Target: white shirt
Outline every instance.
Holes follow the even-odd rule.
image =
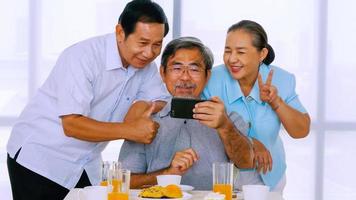
[[[152,62],[143,69],[137,69],[130,66],[126,69],[122,65],[117,46],[115,34],[108,34],[80,42],[68,48],[62,53],[48,78],[25,108],[13,128],[7,147],[8,154],[13,158],[17,151],[21,148],[17,161],[21,165],[69,189],[74,187],[85,169],[92,184],[99,183],[101,153],[108,142],[89,142],[68,137],[63,132],[60,116],[71,114],[79,114],[99,121],[112,122],[122,122],[132,102],[136,100],[167,100],[169,95],[159,75],[156,65]]]

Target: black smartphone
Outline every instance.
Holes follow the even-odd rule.
[[[196,99],[187,98],[183,98],[173,97],[171,103],[171,107],[170,116],[174,118],[180,118],[189,119],[193,119],[193,110],[195,106],[195,104],[201,102],[206,101],[208,100]]]

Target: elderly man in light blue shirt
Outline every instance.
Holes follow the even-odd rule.
[[[194,119],[180,119],[170,117],[171,104],[167,104],[160,112],[152,118],[160,124],[160,127],[156,137],[151,144],[141,144],[129,141],[125,141],[121,149],[119,159],[122,163],[124,167],[132,170],[131,185],[132,188],[139,188],[145,185],[152,185],[157,184],[156,180],[156,176],[162,174],[175,174],[182,175],[182,184],[190,185],[199,190],[212,190],[212,164],[215,162],[228,162],[232,161],[237,167],[246,168],[252,167],[253,153],[252,155],[249,140],[240,132],[246,132],[247,125],[240,116],[233,112],[229,117],[225,111],[224,105],[220,99],[214,96],[210,100],[197,104],[194,109]],[[193,98],[199,98],[210,76],[210,72],[213,62],[213,58],[210,50],[197,39],[190,37],[183,37],[171,41],[166,47],[162,55],[161,67],[160,70],[161,76],[169,92],[174,96]],[[130,109],[129,113],[137,113],[138,102]]]
[[[124,123],[123,119],[132,103],[137,100],[152,101],[167,101],[169,95],[160,78],[156,66],[152,61],[160,54],[163,38],[168,32],[167,18],[159,5],[150,1],[134,1],[127,4],[119,19],[119,23],[116,27],[116,33],[109,34],[89,39],[78,43],[66,49],[60,56],[49,77],[24,109],[13,129],[7,146],[8,156],[8,166],[13,195],[13,199],[63,199],[71,188],[94,184],[98,184],[102,151],[110,140],[125,139],[137,142],[150,143],[155,136],[159,125],[147,116],[141,116],[137,121]]]

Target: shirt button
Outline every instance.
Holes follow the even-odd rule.
[[[254,99],[250,96],[249,96],[246,98],[248,102],[250,102]]]
[[[128,102],[130,98],[128,97],[126,99]]]

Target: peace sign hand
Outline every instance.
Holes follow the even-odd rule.
[[[273,75],[273,70],[271,70],[268,75],[267,80],[265,84],[263,83],[261,74],[258,75],[258,81],[260,93],[260,99],[265,102],[266,102],[271,106],[273,110],[276,110],[279,106],[280,100],[281,100],[279,96],[278,95],[278,91],[276,87],[271,84]]]

